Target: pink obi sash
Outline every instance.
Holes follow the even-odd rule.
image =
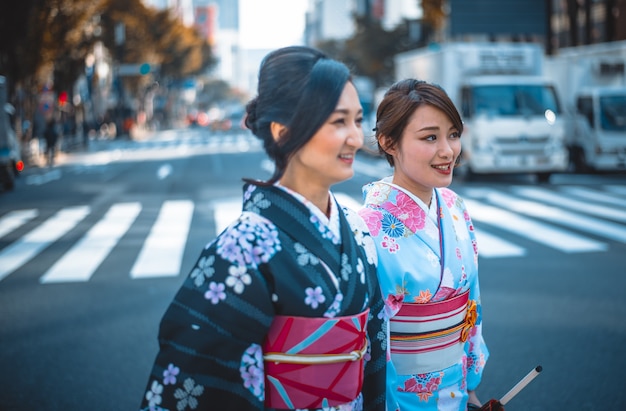
[[[399,311],[390,321],[390,330],[391,338],[390,345],[392,361],[399,375],[422,374],[442,370],[455,364],[460,361],[464,353],[464,344],[476,320],[476,304],[474,300],[469,300],[469,290],[462,294],[444,301],[424,304],[404,303]]]
[[[265,407],[283,409],[320,408],[345,404],[355,399],[361,392],[364,375],[364,355],[367,349],[366,327],[369,309],[357,315],[331,318],[316,318],[285,316],[276,316],[263,346],[266,390],[265,395]]]

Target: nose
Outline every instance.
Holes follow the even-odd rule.
[[[440,142],[439,155],[443,158],[447,160],[452,159],[454,155],[454,149],[452,146],[451,142],[444,138],[445,139],[439,139]]]
[[[364,136],[362,127],[358,123],[354,123],[349,132],[347,140],[347,144],[353,147],[358,150],[363,146],[364,142]]]

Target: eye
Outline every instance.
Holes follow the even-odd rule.
[[[457,139],[461,138],[461,132],[460,134],[457,130],[456,132],[454,132],[450,134],[450,138]]]
[[[437,140],[437,136],[433,134],[431,135],[425,136],[424,139],[426,141],[435,141]]]

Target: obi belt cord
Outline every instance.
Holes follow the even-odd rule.
[[[363,361],[367,346],[366,328],[369,309],[357,315],[329,318],[315,318],[280,316],[276,317],[264,345],[264,355],[267,386],[266,406],[276,408],[318,408],[334,406],[350,402],[361,393],[364,368]]]

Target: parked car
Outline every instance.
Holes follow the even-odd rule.
[[[7,102],[7,95],[6,78],[0,75],[0,183],[5,190],[13,190],[15,179],[24,168],[24,164],[21,158],[20,148],[17,141],[16,135],[11,123],[10,117],[15,111],[13,106]]]

